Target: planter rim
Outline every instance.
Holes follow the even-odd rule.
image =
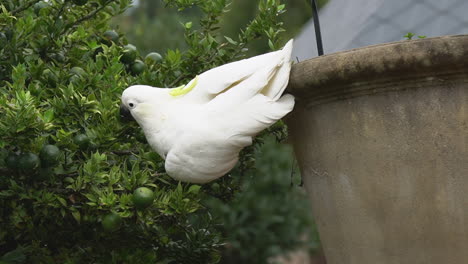
[[[468,72],[468,35],[452,35],[413,40],[406,40],[363,47],[316,57],[293,65],[287,91],[300,99],[310,99],[340,87],[340,89],[364,82],[371,82],[389,78],[406,79],[416,76],[435,76],[440,74]]]

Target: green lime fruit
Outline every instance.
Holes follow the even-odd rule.
[[[120,228],[122,221],[122,220],[121,216],[115,213],[111,213],[104,216],[101,223],[103,228],[106,232],[112,232],[117,230]]]
[[[217,192],[220,190],[220,185],[217,183],[213,183],[211,186],[212,189]]]
[[[19,157],[18,161],[18,165],[17,165],[19,169],[24,170],[24,171],[37,169],[40,165],[40,160],[38,156],[36,154],[32,153],[24,153]]]
[[[154,194],[152,190],[148,188],[144,187],[139,187],[134,191],[132,199],[136,208],[139,209],[143,209],[149,206],[153,203],[154,198]]]
[[[162,60],[162,56],[158,53],[156,52],[152,52],[148,54],[147,54],[145,58],[145,62],[149,64],[154,64]]]
[[[70,71],[71,74],[73,75],[77,75],[81,77],[82,76],[86,75],[86,72],[80,67],[72,67]]]
[[[39,14],[41,10],[48,7],[49,5],[48,3],[44,2],[39,2],[35,4],[34,4],[33,8],[36,15],[40,15]]]
[[[115,12],[115,9],[111,6],[109,5],[105,7],[104,11],[109,14],[113,16],[114,16]],[[104,2],[106,1],[104,0],[99,0]]]
[[[72,75],[69,79],[69,83],[73,83],[73,84],[78,82],[80,79],[80,77],[76,75]]]
[[[43,165],[47,166],[47,167],[55,165],[58,163],[60,156],[60,152],[59,148],[54,145],[45,145],[41,150],[39,156]]]
[[[118,43],[119,37],[118,33],[113,30],[109,30],[105,32],[104,32],[103,36],[105,41],[105,44],[109,45],[113,44],[110,42]]]
[[[5,159],[5,163],[7,167],[7,168],[12,169],[17,169],[18,164],[19,156],[14,153],[10,153]]]
[[[75,136],[73,140],[74,143],[79,146],[80,149],[86,149],[90,144],[90,140],[88,136],[84,134],[79,134]]]
[[[84,5],[89,1],[87,0],[72,0],[74,4],[80,6]]]
[[[146,67],[146,65],[140,60],[135,60],[135,62],[130,66],[130,70],[133,75],[138,75],[145,71]]]
[[[124,63],[129,64],[134,62],[136,58],[137,54],[137,50],[135,46],[131,44],[129,44],[124,46],[121,58],[119,59]]]

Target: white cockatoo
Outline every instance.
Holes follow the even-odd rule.
[[[245,147],[251,145],[253,137],[289,113],[294,108],[294,96],[283,93],[288,83],[292,61],[290,60],[293,41],[291,40],[281,50],[226,64],[207,71],[194,78],[187,85],[171,89],[139,85],[129,87],[122,94],[121,114],[133,117],[142,128],[149,144],[165,161],[165,167],[167,174],[177,180],[194,183],[205,183],[216,179],[228,173],[237,163],[239,152]]]

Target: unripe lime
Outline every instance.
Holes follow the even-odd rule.
[[[79,146],[80,149],[86,149],[90,144],[90,140],[88,136],[84,134],[79,134],[75,136],[73,140],[75,144]]]
[[[155,64],[155,63],[160,61],[162,60],[162,56],[158,53],[156,52],[152,52],[148,54],[147,54],[145,58],[145,62],[149,64]]]
[[[38,156],[36,154],[32,153],[24,153],[19,157],[18,162],[18,168],[25,171],[37,169],[40,165],[40,160]]]
[[[56,165],[58,162],[60,156],[60,152],[59,148],[54,145],[45,145],[41,150],[39,155],[41,160],[42,164],[48,167],[51,166]]]
[[[111,45],[112,43],[110,42],[118,43],[119,37],[118,33],[113,30],[109,30],[105,32],[104,33],[103,35],[104,39],[104,43],[107,45]]]
[[[213,183],[211,186],[212,189],[217,192],[220,190],[220,185],[217,183]]]
[[[115,11],[115,9],[111,6],[109,5],[105,7],[104,11],[111,15],[114,15]],[[105,0],[100,0],[100,2],[107,1]]]
[[[79,81],[80,79],[81,78],[77,75],[72,75],[71,77],[70,75],[69,82],[70,83],[75,83]]]
[[[49,6],[49,4],[45,2],[39,2],[35,4],[34,4],[33,8],[36,15],[39,15],[40,11],[45,8]]]
[[[19,156],[14,153],[10,153],[5,159],[5,163],[8,168],[12,169],[16,169],[18,166],[18,164]]]
[[[139,209],[143,209],[149,206],[153,203],[154,198],[154,194],[152,190],[148,188],[144,187],[139,187],[134,191],[132,199],[136,208]]]
[[[137,50],[135,46],[131,44],[129,44],[124,46],[121,58],[119,59],[124,63],[129,64],[134,62],[136,58],[137,54]]]
[[[106,232],[111,232],[115,231],[120,228],[121,222],[122,224],[122,220],[121,216],[115,213],[111,213],[104,216],[101,223],[103,228]]]
[[[70,73],[73,75],[77,75],[81,77],[82,76],[86,75],[86,72],[80,67],[73,67],[72,69],[71,67]]]
[[[146,65],[140,60],[135,60],[135,62],[131,65],[130,70],[133,76],[134,75],[138,75],[142,73],[146,69]]]

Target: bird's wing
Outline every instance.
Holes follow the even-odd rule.
[[[257,92],[261,91],[265,95],[276,100],[280,97],[286,87],[291,65],[290,57],[291,56],[293,40],[290,40],[282,50],[277,51],[230,63],[220,66],[205,72],[190,82],[187,86],[192,86],[191,91],[181,97],[185,101],[189,102],[204,103],[211,101],[213,98],[234,88],[237,90],[241,88],[240,84],[255,76],[257,72],[261,71],[270,73],[267,80],[273,82],[267,87],[257,86]]]
[[[217,113],[217,117],[213,117],[210,122],[217,122],[218,128],[226,134],[228,141],[239,142],[247,142],[249,139],[270,126],[290,112],[291,112],[294,106],[294,96],[288,94],[284,95],[276,101],[262,94],[258,94],[243,103],[230,109],[224,109],[223,113]]]

